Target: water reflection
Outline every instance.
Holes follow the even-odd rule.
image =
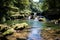
[[[30,20],[29,22],[32,28],[31,27],[31,32],[29,33],[28,38],[27,40],[41,40],[41,35],[40,34],[42,26],[42,22],[40,22],[36,20],[37,21],[33,20],[32,21]],[[31,23],[32,23],[32,24],[31,25]]]

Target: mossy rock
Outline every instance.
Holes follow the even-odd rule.
[[[15,24],[14,27],[15,29],[19,29],[28,27],[28,24],[26,23],[23,23],[19,24]]]
[[[9,29],[2,34],[5,35],[10,34],[14,32],[14,30],[15,29],[11,28]]]

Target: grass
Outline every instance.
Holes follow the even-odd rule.
[[[56,29],[60,29],[60,25],[59,24],[55,24],[50,22],[46,22],[45,24],[44,22],[43,28],[49,28]]]
[[[9,20],[4,23],[7,23],[9,25],[11,25],[19,23],[23,23],[24,22],[25,23],[26,22],[27,24],[26,20]]]

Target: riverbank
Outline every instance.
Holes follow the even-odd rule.
[[[0,40],[5,40],[3,39],[10,40],[26,40],[28,35],[30,31],[30,27],[31,28],[27,23],[26,20],[8,20],[6,23],[2,24],[0,24]],[[16,30],[15,28],[16,26]]]
[[[0,29],[0,40],[18,40],[19,39],[19,40],[26,40],[29,33],[30,32],[30,27],[24,28],[23,30],[20,30],[20,29],[19,30],[14,30],[13,28],[10,28],[10,29],[5,29],[5,25],[4,25],[4,28],[2,30]],[[7,26],[8,28],[9,26]],[[13,29],[12,31],[11,29]],[[8,31],[8,30],[10,30]],[[2,31],[4,31],[2,32]],[[2,25],[3,25],[3,24]],[[5,30],[4,30],[5,29]],[[7,30],[7,31],[6,31]]]
[[[50,30],[43,30],[42,29],[41,34],[43,38],[43,40],[60,40],[60,30],[58,29],[52,29]]]
[[[60,25],[59,24],[55,24],[52,22],[46,22],[46,24],[45,22],[41,31],[41,35],[43,39],[44,40],[60,40]]]

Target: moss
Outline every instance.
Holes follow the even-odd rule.
[[[22,23],[18,24],[15,24],[14,27],[15,29],[19,29],[28,27],[28,24],[26,23]]]
[[[14,32],[14,29],[12,28],[10,29],[9,29],[2,34],[4,35],[9,34]]]

